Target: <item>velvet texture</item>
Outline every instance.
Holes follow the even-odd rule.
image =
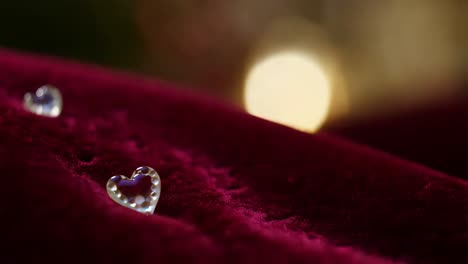
[[[461,98],[454,100],[441,102],[437,104],[429,105],[421,109],[380,118],[376,120],[368,120],[341,125],[335,124],[331,132],[349,138],[356,142],[363,143],[385,151],[447,173],[453,176],[468,180],[468,100]],[[465,84],[464,89],[468,89]]]
[[[463,263],[468,259],[468,183],[462,179],[462,165],[456,164],[463,151],[453,154],[447,149],[441,161],[425,154],[430,147],[422,144],[420,148],[401,147],[429,132],[406,130],[408,134],[395,137],[388,131],[365,126],[342,128],[337,133],[386,150],[394,155],[329,134],[309,135],[247,115],[240,110],[201,96],[179,91],[173,85],[123,73],[107,71],[93,66],[61,61],[55,59],[0,51],[0,169],[2,173],[1,238],[5,244],[0,250],[1,263],[39,263],[60,261],[64,263],[322,263]],[[129,175],[140,165],[150,165],[160,173],[162,181],[162,194],[154,215],[146,216],[118,205],[107,196],[105,185],[110,177],[117,174]],[[22,108],[22,95],[46,83],[59,87],[63,94],[65,108],[59,118],[39,117]],[[461,147],[466,145],[466,135],[440,126],[440,139]],[[458,120],[457,112],[448,111],[439,120]],[[428,162],[423,165],[400,158],[399,154],[408,159]],[[400,132],[405,133],[404,126],[413,122],[401,122]],[[429,168],[432,160],[439,170]],[[362,135],[356,131],[368,131]]]

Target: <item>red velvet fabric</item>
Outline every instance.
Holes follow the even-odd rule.
[[[60,261],[64,263],[339,263],[462,263],[468,260],[468,185],[465,180],[414,162],[329,134],[309,135],[247,115],[240,110],[209,98],[180,91],[170,84],[127,74],[45,57],[22,55],[9,51],[0,51],[0,169],[2,173],[1,234],[4,245],[0,250],[0,262],[5,263],[39,263]],[[162,194],[154,215],[146,216],[120,206],[107,197],[105,182],[115,174],[130,175],[135,168],[146,164],[158,170],[162,180]],[[59,87],[64,97],[63,114],[57,118],[40,117],[25,111],[22,106],[22,94],[48,83]],[[337,132],[392,150],[393,143],[403,146],[426,132],[402,131],[412,136],[392,137],[391,131],[369,132],[361,136],[350,127]],[[466,144],[465,135],[440,127],[440,135],[454,144]],[[428,151],[429,146],[412,144],[419,149],[407,148],[406,158]],[[447,151],[442,159],[455,163],[460,158]],[[457,112],[447,111],[447,115],[457,121]]]

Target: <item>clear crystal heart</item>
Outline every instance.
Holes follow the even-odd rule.
[[[62,97],[60,91],[56,88],[50,85],[46,85],[37,89],[36,93],[26,93],[23,100],[24,106],[26,109],[38,115],[50,117],[55,117],[59,116],[62,110],[62,104],[63,106]]]
[[[109,179],[106,186],[108,194],[114,201],[123,206],[144,214],[153,214],[159,199],[161,191],[161,182],[158,173],[151,167],[144,166],[136,169],[130,178],[120,175],[114,176]]]

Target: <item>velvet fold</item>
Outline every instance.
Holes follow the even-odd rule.
[[[468,260],[468,186],[465,167],[458,162],[466,152],[467,137],[451,122],[460,119],[460,110],[467,114],[466,104],[449,105],[436,124],[440,159],[422,143],[429,135],[425,114],[405,115],[396,125],[401,133],[395,138],[380,121],[336,129],[329,133],[307,134],[248,115],[241,110],[208,97],[179,90],[176,85],[135,75],[48,57],[3,50],[0,55],[0,167],[3,186],[0,193],[4,201],[0,207],[4,247],[0,250],[2,263],[36,262],[176,263],[463,263]],[[144,165],[155,168],[161,177],[162,193],[154,215],[146,216],[118,205],[106,195],[106,182],[113,175],[131,175],[134,169]],[[45,84],[52,84],[61,90],[64,103],[63,113],[57,118],[41,117],[28,112],[22,107],[22,95]],[[453,145],[461,147],[452,152]]]

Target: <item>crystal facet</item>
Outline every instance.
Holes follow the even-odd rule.
[[[62,110],[62,104],[63,106],[62,97],[60,91],[56,88],[50,85],[46,85],[41,87],[34,93],[26,93],[23,100],[24,106],[29,111],[39,115],[50,117],[55,117],[59,116]]]
[[[161,185],[160,178],[156,171],[152,168],[144,166],[136,169],[131,177],[129,178],[120,175],[111,177],[107,183],[107,190],[108,194],[114,201],[123,206],[144,214],[152,214],[155,209],[161,193]]]

